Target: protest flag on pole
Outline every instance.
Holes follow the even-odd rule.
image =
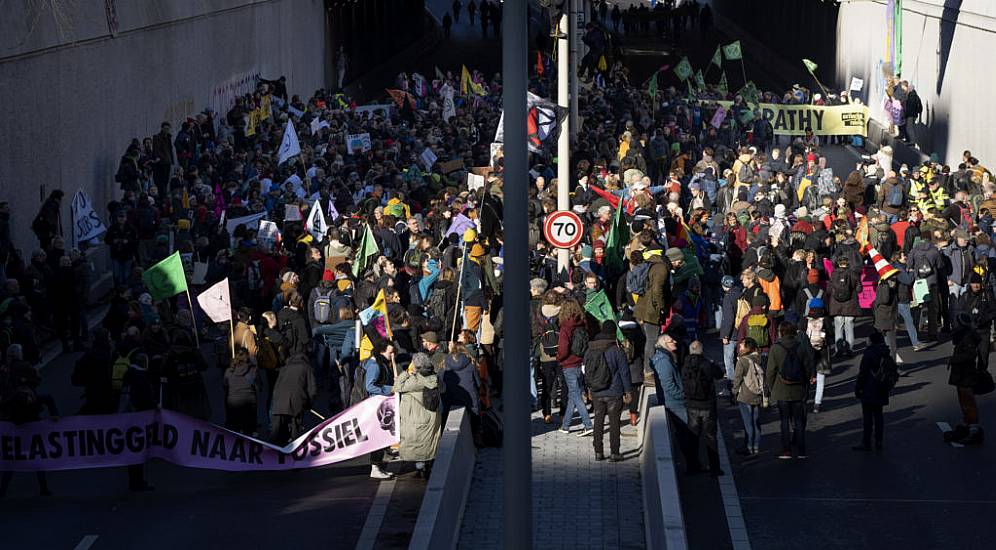
[[[367,263],[370,256],[378,253],[379,251],[375,238],[368,224],[367,224],[360,241],[352,267],[352,272],[355,277],[359,277],[367,267]]]
[[[282,164],[292,157],[302,154],[299,142],[292,120],[288,120],[279,149],[278,165]]]

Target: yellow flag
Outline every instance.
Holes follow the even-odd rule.
[[[461,75],[461,95],[468,95],[468,86],[471,82],[471,76],[468,70],[465,65],[463,65]]]
[[[189,193],[186,187],[184,187],[182,193],[181,200],[181,204],[184,209],[189,209],[190,207],[189,197]]]

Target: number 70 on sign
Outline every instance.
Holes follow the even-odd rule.
[[[577,245],[582,240],[583,234],[583,225],[579,216],[573,212],[568,210],[559,210],[548,215],[544,223],[543,231],[545,240],[552,246],[558,248],[571,248]]]

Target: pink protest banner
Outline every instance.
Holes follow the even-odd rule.
[[[867,265],[863,267],[861,279],[861,288],[858,299],[859,305],[862,309],[867,309],[871,308],[876,296],[876,290],[878,279],[878,274],[874,267]]]
[[[721,126],[727,115],[727,110],[722,107],[718,107],[714,115],[711,120],[711,125],[718,130]]]
[[[356,458],[399,442],[396,396],[373,396],[323,422],[283,448],[168,410],[157,410],[109,415],[73,416],[18,425],[0,421],[0,471],[66,470],[120,466],[143,463],[153,458],[159,458],[182,466],[230,471],[284,470],[319,466]]]

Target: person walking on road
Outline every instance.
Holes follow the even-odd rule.
[[[890,349],[885,345],[885,338],[881,332],[875,331],[869,336],[868,345],[863,354],[855,384],[855,397],[861,401],[863,420],[863,433],[861,445],[852,448],[857,451],[870,451],[872,447],[872,436],[874,431],[874,450],[881,450],[883,446],[883,434],[884,426],[883,407],[888,405],[889,394],[899,377],[897,367]]]
[[[582,397],[582,382],[581,363],[588,345],[588,337],[585,314],[578,302],[572,299],[567,299],[562,306],[559,317],[560,327],[557,360],[562,369],[567,390],[567,402],[565,413],[562,417],[560,432],[569,433],[575,409],[580,417],[583,427],[577,436],[582,437],[592,434],[593,425]]]
[[[415,462],[416,476],[428,478],[428,470],[427,463],[435,458],[441,433],[441,394],[440,382],[431,359],[424,353],[415,353],[412,358],[411,364],[407,370],[399,373],[393,389],[400,395],[399,416],[402,420],[400,427],[400,456],[402,460]]]
[[[685,458],[687,472],[694,473],[700,471],[697,449],[693,450],[691,446],[692,435],[688,427],[688,412],[686,406],[682,378],[676,355],[679,345],[677,340],[670,334],[665,333],[656,338],[656,350],[651,361],[656,385],[657,403],[663,405],[668,416],[668,423],[674,439]]]
[[[807,459],[805,438],[806,424],[805,402],[808,394],[809,385],[815,376],[815,372],[810,349],[799,342],[796,327],[790,323],[783,323],[779,328],[780,339],[771,347],[768,356],[766,374],[766,386],[771,389],[771,399],[777,402],[779,411],[782,449],[778,459],[791,459],[793,442],[797,450],[796,458]]]
[[[274,390],[272,403],[271,442],[282,446],[294,440],[303,433],[303,416],[311,407],[317,394],[317,387],[311,364],[306,354],[299,353],[291,356],[285,365],[280,369]]]
[[[745,431],[745,448],[737,451],[741,454],[750,456],[759,454],[760,450],[761,426],[760,417],[761,409],[767,407],[767,391],[765,387],[764,372],[760,362],[760,356],[756,342],[751,338],[746,338],[740,345],[740,355],[737,361],[733,379],[733,390],[743,422]]]
[[[976,395],[993,392],[993,378],[982,366],[980,351],[984,346],[988,350],[989,333],[988,329],[983,333],[968,312],[960,312],[955,318],[952,340],[954,348],[949,364],[950,373],[948,380],[949,385],[955,386],[962,415],[962,423],[944,434],[944,441],[967,445],[981,445],[984,439],[984,431],[980,425]]]
[[[697,462],[700,439],[705,439],[710,473],[715,476],[723,475],[719,462],[717,432],[718,411],[715,381],[723,378],[724,370],[704,356],[702,343],[694,340],[690,345],[688,355],[685,359],[681,374],[688,417],[688,428],[693,436],[690,441],[689,448],[694,450]]]
[[[223,388],[225,400],[225,428],[247,435],[253,435],[257,430],[257,408],[259,392],[258,368],[250,361],[249,352],[243,347],[239,347],[231,364],[225,371],[223,381]]]
[[[389,342],[385,343],[381,342],[373,351],[373,354],[361,365],[357,368],[354,392],[358,392],[363,399],[373,395],[390,396],[393,392],[393,386],[395,378],[394,369],[395,347]],[[370,478],[380,480],[391,479],[395,476],[386,469],[384,449],[370,453],[371,470]]]
[[[593,443],[596,461],[605,460],[603,438],[605,418],[608,414],[610,449],[610,460],[614,462],[621,461],[620,442],[621,431],[620,422],[620,415],[623,404],[628,404],[632,400],[629,366],[625,355],[618,346],[616,339],[616,323],[610,320],[602,322],[600,331],[590,343],[584,359],[585,367],[590,386],[593,405],[594,419]]]

